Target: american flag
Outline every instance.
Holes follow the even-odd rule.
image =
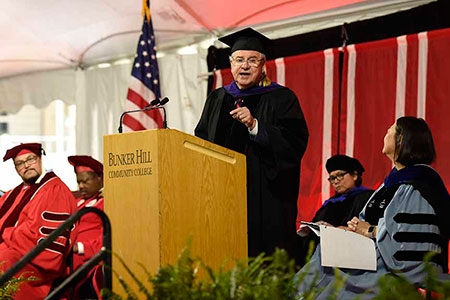
[[[143,24],[141,33],[137,47],[137,53],[132,67],[131,80],[128,90],[127,98],[125,104],[125,110],[131,110],[142,109],[153,100],[161,97],[158,66],[156,58],[156,49],[154,33],[149,10],[150,5],[149,0],[145,0],[143,10]],[[125,115],[123,121],[124,127],[124,131],[135,131],[162,127],[163,120],[160,109],[156,109],[148,111],[129,114]]]

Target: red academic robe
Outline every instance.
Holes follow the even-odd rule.
[[[0,262],[3,262],[0,269],[4,271],[8,269],[67,219],[72,214],[76,211],[76,207],[73,195],[67,187],[53,172],[49,172],[35,184],[26,187],[22,184],[5,194],[0,200]],[[19,273],[26,272],[26,276],[30,275],[37,277],[38,281],[29,281],[21,284],[20,289],[14,297],[16,299],[43,299],[49,292],[54,279],[64,276],[66,268],[66,259],[77,234],[76,226],[71,231],[64,234],[58,238]]]
[[[102,246],[102,241],[103,229],[101,219],[96,214],[90,213],[84,215],[79,222],[78,231],[78,236],[75,242],[77,242],[80,250],[80,244],[81,242],[84,254],[74,254],[74,261],[73,265],[75,270],[90,259],[94,255],[99,252]],[[77,199],[77,205],[79,210],[85,207],[94,207],[104,211],[104,199],[101,193],[97,193],[96,195],[86,200],[82,198]]]
[[[101,220],[96,214],[88,213],[83,216],[80,221],[78,227],[78,236],[76,241],[79,251],[81,248],[83,253],[74,253],[73,258],[73,267],[75,271],[77,269],[82,265],[88,261],[93,256],[100,251],[102,246],[103,228]],[[75,299],[78,299],[79,290],[86,280],[92,277],[92,284],[100,299],[100,291],[102,288],[102,279],[103,274],[101,266],[97,266],[89,272],[85,279],[78,284],[75,289]],[[77,206],[79,210],[85,207],[94,207],[104,211],[104,199],[101,191],[89,199],[77,198]]]

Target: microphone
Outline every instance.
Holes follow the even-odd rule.
[[[166,115],[166,111],[164,107],[162,105],[166,104],[169,100],[166,96],[164,98],[160,100],[157,98],[153,100],[146,106],[142,109],[132,110],[123,112],[120,117],[119,124],[118,132],[121,133],[123,132],[123,119],[126,114],[138,112],[142,112],[155,109],[160,109],[162,108],[164,113],[163,122],[163,128],[166,129],[167,127]]]
[[[156,109],[162,108],[163,110],[163,129],[167,129],[167,125],[166,110],[164,106],[168,101],[169,103],[169,101],[168,97],[164,97],[164,98],[160,100],[156,107],[153,108]],[[153,109],[152,107],[151,109]]]
[[[146,108],[158,105],[160,102],[161,101],[157,98],[153,100],[147,105],[144,107]]]
[[[159,105],[161,105],[161,106],[166,104],[168,101],[169,103],[169,101],[168,97],[164,97],[160,102]]]
[[[163,109],[163,125],[162,127],[163,129],[167,129],[167,125],[166,110],[164,106],[162,106],[169,102],[169,98],[168,97],[164,97],[164,98],[160,100],[158,99],[153,100],[149,105],[147,105],[149,108],[149,110],[156,109]]]

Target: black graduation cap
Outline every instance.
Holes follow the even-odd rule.
[[[272,44],[272,40],[255,30],[249,27],[220,38],[218,39],[222,42],[231,47],[231,53],[232,53],[238,50],[252,50],[257,51],[263,54],[268,55]]]
[[[365,170],[361,163],[356,159],[345,155],[335,155],[333,156],[327,160],[326,164],[326,168],[329,174],[330,172],[337,170],[341,170],[351,172],[355,171],[359,174],[361,175]]]

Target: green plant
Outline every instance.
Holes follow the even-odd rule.
[[[117,274],[119,281],[126,293],[126,299],[141,299],[137,294],[144,295],[146,299],[165,300],[185,299],[194,300],[200,299],[205,300],[220,300],[237,299],[242,300],[263,299],[288,299],[296,292],[296,286],[293,279],[295,274],[295,263],[288,256],[284,250],[277,249],[273,255],[267,257],[262,254],[248,261],[238,261],[232,269],[227,269],[223,266],[216,271],[206,265],[199,259],[192,259],[190,253],[190,244],[182,251],[175,265],[171,265],[160,268],[157,274],[153,276],[142,266],[147,275],[147,286],[142,280],[138,279],[120,257],[119,260],[136,283],[139,288],[138,294]],[[108,299],[125,299],[111,291],[105,290],[102,295]],[[200,279],[196,276],[201,268],[206,272],[206,279]]]
[[[20,286],[23,282],[37,280],[37,278],[33,276],[26,276],[29,274],[22,273],[21,275],[17,277],[13,277],[0,287],[0,299],[3,300],[3,299],[8,300],[13,300],[14,298],[15,293],[19,290]],[[3,271],[0,275],[4,273]]]
[[[199,259],[193,259],[190,254],[190,241],[187,246],[180,254],[176,264],[163,267],[154,275],[150,274],[146,268],[141,265],[147,276],[146,282],[136,277],[123,260],[117,257],[127,272],[137,284],[139,291],[135,292],[122,278],[119,274],[115,273],[126,294],[125,298],[109,290],[103,290],[102,294],[105,299],[119,300],[123,299],[174,300],[182,299],[191,300],[243,300],[296,299],[313,300],[323,290],[316,287],[317,277],[302,295],[296,295],[299,285],[305,277],[305,273],[296,274],[294,261],[290,259],[285,251],[277,249],[272,256],[261,255],[248,261],[237,261],[232,269],[228,269],[223,266],[216,271],[206,265]],[[432,299],[429,294],[425,296],[412,284],[399,274],[382,276],[378,282],[379,290],[378,295],[373,299],[399,300],[403,299],[412,300]],[[439,295],[441,299],[450,299],[450,281],[440,281],[434,267],[429,263],[431,256],[426,257],[424,267],[426,277],[424,288],[429,292],[433,291]],[[334,283],[328,299],[338,299],[339,293],[345,285],[346,276],[342,277],[336,268]],[[198,272],[203,269],[206,273],[206,279],[198,279]],[[310,247],[309,258],[315,247]]]

